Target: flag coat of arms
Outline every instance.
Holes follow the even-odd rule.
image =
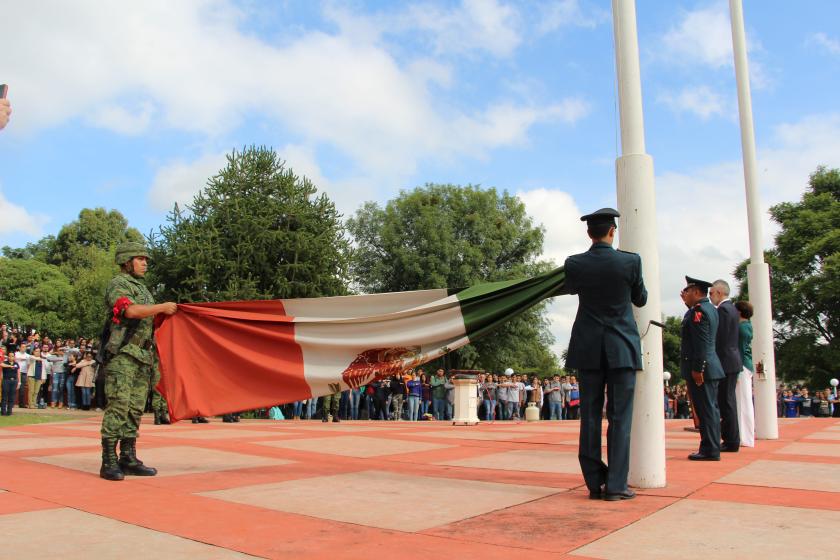
[[[168,402],[173,420],[223,414],[303,400],[365,385],[375,378],[409,370],[469,343],[547,298],[561,293],[565,276],[562,267],[532,278],[483,284],[460,290],[440,289],[320,298],[180,304],[177,313],[160,320],[154,334],[160,357],[161,381],[157,386]]]

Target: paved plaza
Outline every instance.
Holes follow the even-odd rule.
[[[475,558],[664,559],[772,557],[812,558],[814,549],[806,544],[824,542],[840,525],[840,420],[831,419],[780,420],[780,440],[758,442],[758,448],[725,455],[720,463],[693,463],[685,459],[698,437],[683,430],[689,421],[666,421],[667,488],[640,491],[635,501],[615,502],[590,501],[576,462],[577,422],[497,423],[462,428],[439,422],[343,422],[246,420],[238,424],[177,424],[169,426],[143,425],[138,448],[141,459],[160,470],[159,476],[108,483],[98,477],[100,454],[97,417],[0,429],[0,534],[4,535],[3,549],[21,558],[123,558],[133,551],[145,557],[188,560],[242,558],[417,559]],[[824,547],[822,557],[840,557]]]

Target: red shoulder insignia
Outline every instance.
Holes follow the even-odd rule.
[[[127,297],[121,297],[117,299],[113,308],[113,314],[112,321],[116,324],[120,324],[120,319],[127,308],[134,303]]]

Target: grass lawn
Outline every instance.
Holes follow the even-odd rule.
[[[75,414],[71,416],[62,414],[44,414],[25,412],[18,412],[16,408],[11,416],[0,416],[0,428],[54,422],[59,422],[87,418],[95,415],[91,414]]]

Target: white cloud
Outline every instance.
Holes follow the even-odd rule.
[[[22,233],[34,238],[42,235],[42,229],[49,219],[46,215],[28,210],[22,206],[13,203],[6,198],[0,188],[0,234],[5,234]]]
[[[581,6],[579,0],[560,0],[539,5],[538,11],[541,19],[537,25],[537,33],[543,34],[569,27],[593,28],[610,19],[610,12],[594,9],[584,10]]]
[[[715,115],[723,116],[729,113],[726,102],[722,96],[707,86],[702,85],[693,87],[686,87],[677,93],[666,91],[659,95],[658,100],[675,112],[679,113],[686,112],[694,114],[705,120]]]
[[[154,106],[149,102],[143,102],[133,111],[118,105],[106,105],[94,110],[90,120],[93,125],[127,135],[136,135],[146,131],[151,121],[152,116],[154,112]]]
[[[207,154],[191,162],[176,160],[158,169],[154,178],[148,195],[151,206],[156,210],[169,210],[175,202],[182,206],[192,201],[195,194],[205,187],[209,179],[217,174],[226,164],[226,152]]]
[[[731,27],[726,4],[717,1],[708,6],[684,13],[680,21],[665,33],[662,41],[669,59],[687,64],[700,64],[714,68],[730,67],[733,63]]]
[[[453,9],[447,9],[429,4],[416,4],[409,7],[404,15],[398,16],[402,20],[405,27],[412,27],[430,33],[436,52],[440,54],[461,54],[473,51],[485,51],[495,56],[502,57],[510,56],[522,41],[520,30],[521,20],[519,13],[514,7],[501,3],[496,0],[462,0],[461,5]]]
[[[825,33],[819,32],[813,34],[808,40],[818,45],[831,55],[840,55],[840,40],[829,36]]]

